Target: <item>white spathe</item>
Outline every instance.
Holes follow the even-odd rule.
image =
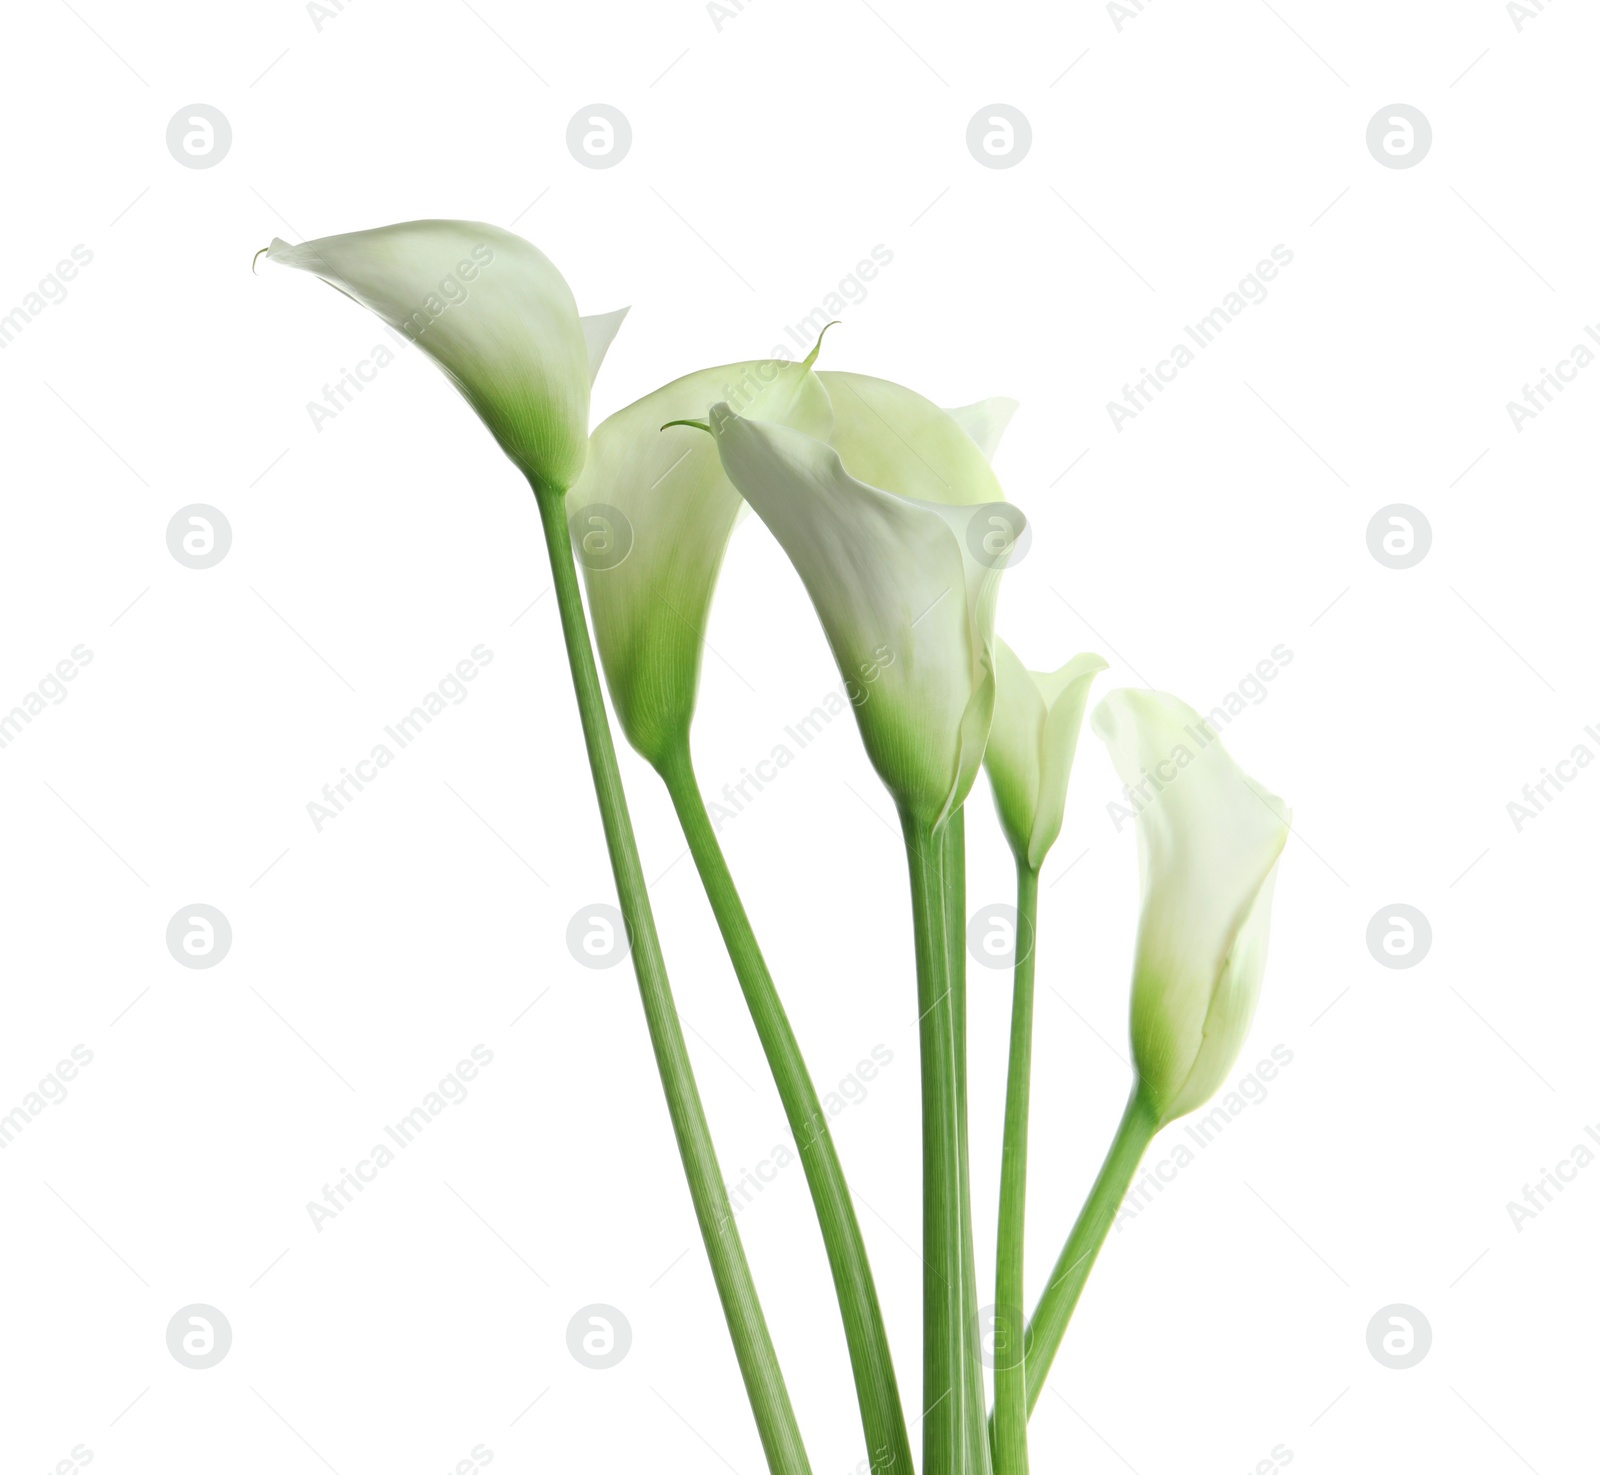
[[[615,535],[628,540],[627,556],[615,564],[577,552],[584,571],[596,644],[619,721],[631,745],[657,767],[687,740],[695,704],[704,637],[715,587],[732,530],[745,504],[725,473],[711,437],[701,429],[667,422],[698,419],[713,400],[737,392],[746,415],[792,425],[825,439],[833,422],[828,397],[807,364],[760,361],[702,370],[672,381],[605,419],[591,436],[588,463],[567,499],[576,540],[582,538],[588,506],[607,508],[600,519],[622,518]]]
[[[295,246],[276,238],[266,252],[268,261],[310,272],[367,308],[433,358],[489,428],[505,452],[541,491],[564,492],[580,474],[587,447],[590,380],[622,318],[617,313],[581,321],[569,286],[554,265],[529,242],[497,226],[469,221],[421,220],[317,239]]]
[[[1016,403],[998,398],[952,413],[915,391],[896,382],[846,371],[818,370],[817,374],[833,403],[834,427],[831,442],[852,476],[868,484],[907,497],[944,504],[976,505],[1006,500],[988,460]]]
[[[884,490],[849,473],[834,447],[790,427],[750,420],[719,403],[710,411],[710,426],[727,476],[781,543],[809,592],[851,699],[869,758],[901,808],[922,824],[937,826],[965,799],[980,764],[994,706],[993,629],[999,578],[1009,550],[979,558],[969,542],[970,507],[945,506]],[[1020,511],[1006,506],[1008,521],[1019,530],[1025,525]],[[951,429],[982,459],[972,442],[946,417]]]
[[[1290,829],[1289,807],[1243,772],[1199,714],[1173,695],[1124,688],[1109,694],[1093,712],[1092,727],[1105,742],[1136,809],[1142,904],[1134,970],[1131,1016],[1132,1050],[1142,1089],[1163,1124],[1194,1110],[1214,1095],[1231,1071],[1253,1020],[1265,967],[1276,868]]]

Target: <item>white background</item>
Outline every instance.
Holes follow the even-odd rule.
[[[879,243],[894,258],[829,338],[823,363],[901,379],[948,405],[1004,393],[1023,401],[996,465],[1036,536],[1003,592],[1001,630],[1036,667],[1094,648],[1114,663],[1100,685],[1151,683],[1210,709],[1280,643],[1294,658],[1225,736],[1245,768],[1294,804],[1263,1003],[1237,1076],[1279,1044],[1294,1064],[1104,1252],[1032,1425],[1038,1470],[1231,1475],[1292,1451],[1295,1471],[1593,1471],[1598,1165],[1519,1230],[1505,1208],[1597,1124],[1591,905],[1600,774],[1589,768],[1518,833],[1505,807],[1600,721],[1592,652],[1596,366],[1518,432],[1504,407],[1600,318],[1593,203],[1595,16],[1561,4],[1518,27],[1498,3],[1148,5],[1119,26],[1098,4],[994,8],[764,0],[715,24],[702,5],[352,4],[317,27],[301,5],[44,3],[9,16],[0,313],[19,305],[78,243],[94,260],[0,352],[6,420],[0,708],[19,702],[79,642],[94,660],[0,755],[6,973],[0,1111],[12,1109],[80,1043],[94,1062],[1,1153],[0,1465],[32,1473],[92,1450],[96,1471],[445,1472],[482,1445],[510,1470],[761,1469],[763,1464],[682,1182],[629,968],[583,969],[564,942],[574,912],[613,897],[530,495],[471,414],[424,358],[408,351],[319,432],[305,406],[384,338],[377,323],[309,278],[249,264],[259,246],[430,215],[513,223],[561,266],[586,313],[634,304],[596,388],[596,418],[686,370],[765,354]],[[908,902],[891,810],[848,725],[837,723],[722,834],[820,1087],[884,1045],[894,1061],[834,1123],[876,1268],[908,1410],[920,1407],[916,1032]],[[1064,834],[1045,871],[1029,1224],[1031,1298],[1091,1181],[1126,1093],[1126,993],[1136,894],[1132,830],[1107,818],[1117,785],[1100,744],[1085,737]],[[695,739],[708,792],[766,753],[838,680],[797,579],[757,520],[738,533],[715,609]],[[728,1178],[789,1141],[762,1057],[659,783],[629,752],[622,764],[688,1040]],[[790,1167],[739,1217],[816,1472],[847,1475],[865,1458],[839,1326],[802,1174]],[[973,967],[971,1037],[980,1284],[990,1284],[1009,976]],[[318,834],[305,806],[479,642],[494,655],[462,702]],[[478,1043],[495,1056],[462,1101],[319,1233],[305,1208]],[[1294,261],[1157,402],[1118,432],[1104,407],[1281,242]],[[234,943],[216,969],[181,969],[164,946],[168,919],[195,901],[226,913]],[[235,540],[221,565],[193,572],[167,553],[167,521],[195,501],[224,510]],[[581,168],[565,147],[568,119],[598,101],[628,115],[633,149],[615,169]],[[964,146],[968,119],[995,101],[1023,110],[1034,142],[1016,168],[983,169]],[[225,113],[234,142],[215,168],[180,168],[164,144],[169,118],[196,101]],[[1366,149],[1368,119],[1398,101],[1428,116],[1434,144],[1417,168],[1383,168]],[[1368,919],[1398,901],[1428,916],[1432,951],[1411,970],[1382,968],[1365,946]],[[981,783],[970,806],[972,904],[1010,899],[1012,874]],[[191,1302],[225,1312],[233,1349],[207,1372],[168,1354],[166,1323]],[[603,1373],[568,1354],[567,1322],[592,1302],[626,1314],[632,1351]],[[1367,522],[1396,501],[1426,514],[1433,549],[1404,572],[1370,556]],[[1424,1312],[1433,1348],[1404,1373],[1368,1353],[1367,1323],[1392,1302]]]

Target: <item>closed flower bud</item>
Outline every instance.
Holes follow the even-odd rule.
[[[1125,689],[1112,692],[1094,711],[1091,724],[1106,743],[1136,811],[1142,899],[1132,993],[1131,1036],[1141,1091],[1162,1125],[1195,1110],[1216,1092],[1232,1069],[1253,1019],[1266,961],[1271,904],[1277,864],[1289,832],[1291,814],[1285,803],[1246,775],[1226,752],[1216,734],[1191,707],[1165,693]]]
[[[1005,642],[996,638],[997,701],[984,759],[1001,824],[1018,863],[1036,872],[1060,833],[1071,770],[1090,688],[1096,674],[1108,665],[1099,655],[1084,653],[1050,674],[1029,671]]]

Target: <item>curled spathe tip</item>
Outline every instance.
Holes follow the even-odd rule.
[[[256,274],[256,270],[257,264],[261,256],[268,253],[273,249],[270,244],[268,247],[260,248],[252,258],[251,267],[252,274]]]
[[[668,428],[676,426],[683,426],[695,428],[711,435],[711,427],[707,422],[691,419],[675,419],[664,423],[658,429],[663,432]]]
[[[811,351],[801,365],[803,370],[811,369],[819,356],[825,334],[833,326],[838,326],[841,320],[833,320],[823,327]]]

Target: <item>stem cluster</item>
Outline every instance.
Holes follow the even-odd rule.
[[[1085,1282],[1140,1160],[1160,1122],[1136,1084],[1110,1151],[1030,1322],[1022,1327],[1023,1249],[1038,871],[1019,859],[1015,977],[1006,1099],[993,1319],[994,1417],[987,1419],[975,1268],[967,1121],[965,878],[964,818],[960,809],[938,826],[903,811],[917,968],[922,1111],[924,1311],[922,1475],[1028,1475],[1026,1426]],[[586,747],[650,1038],[695,1211],[769,1468],[776,1475],[810,1475],[809,1462],[726,1194],[664,965],[607,719],[564,514],[564,494],[535,486]],[[743,990],[803,1163],[836,1287],[873,1471],[911,1474],[910,1446],[887,1337],[861,1232],[827,1120],[700,796],[686,737],[658,763]]]
[[[964,836],[959,812],[939,829],[907,813],[902,819],[911,891],[917,967],[922,1102],[924,1313],[924,1475],[987,1475],[990,1470],[976,1292],[967,1138]]]

